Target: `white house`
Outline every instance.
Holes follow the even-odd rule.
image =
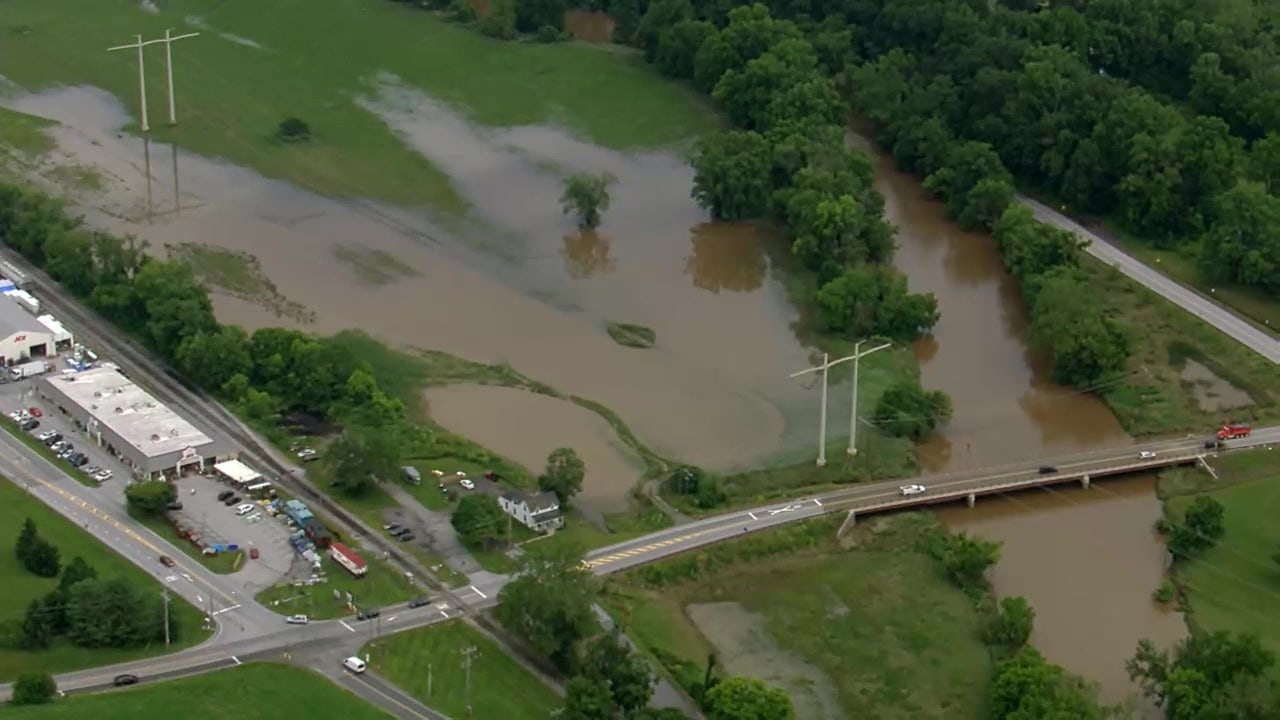
[[[512,492],[499,496],[499,503],[503,510],[521,523],[537,532],[544,533],[564,526],[564,520],[557,497],[553,492],[544,492],[532,495]]]

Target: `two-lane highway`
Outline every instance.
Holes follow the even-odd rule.
[[[598,576],[613,573],[752,532],[836,512],[862,513],[950,501],[995,492],[1009,492],[1052,482],[1062,482],[1092,473],[1098,477],[1119,472],[1133,472],[1180,462],[1192,462],[1203,453],[1216,452],[1204,447],[1205,437],[1190,437],[1094,451],[997,467],[852,486],[810,496],[710,517],[597,550],[587,555],[586,564]],[[1225,449],[1237,449],[1280,442],[1280,426],[1255,429],[1249,438],[1225,442]],[[905,497],[899,488],[907,483],[925,485],[925,493]],[[1042,475],[1042,466],[1052,466],[1057,471]],[[1156,458],[1140,458],[1142,452],[1156,453]]]

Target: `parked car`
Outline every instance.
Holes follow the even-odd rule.
[[[82,467],[81,466],[81,470],[87,474],[92,476],[102,470],[102,468],[95,464],[89,464]]]
[[[304,614],[294,614],[296,615],[291,615],[286,618],[286,622],[290,624],[298,624],[303,625],[308,624],[309,620],[308,616]]]
[[[242,498],[238,495],[234,495],[223,501],[225,505],[229,507],[236,504],[240,502]]]
[[[117,687],[132,685],[137,683],[141,680],[137,675],[129,674],[121,674],[123,675],[118,675],[113,678],[113,685]]]
[[[167,504],[167,510],[173,511],[182,510],[184,506],[182,502],[176,500]]]
[[[236,509],[236,514],[240,516],[246,515],[254,510],[255,506],[251,504],[240,504]]]
[[[401,527],[398,523],[392,522],[393,523],[384,524],[383,529],[389,532],[393,532]]]
[[[412,609],[428,605],[431,601],[427,598],[417,598],[412,600],[408,603],[408,607]]]
[[[249,557],[252,559],[258,559],[260,556],[260,552],[257,547],[253,547],[249,549]]]
[[[462,478],[458,483],[464,488],[470,490],[474,490],[475,486],[474,482],[468,478]]]
[[[43,416],[42,411],[37,407],[29,407],[28,413],[29,412],[31,416],[39,418]]]
[[[494,482],[501,482],[503,478],[497,473],[492,471],[488,471],[484,473],[484,477]]]
[[[172,558],[166,555],[160,555],[159,558],[159,562],[163,565],[167,567],[174,567],[176,563]]]
[[[112,471],[103,469],[93,475],[93,479],[99,482],[104,482],[108,480],[113,476]]]
[[[58,453],[62,451],[69,443],[64,440],[59,439],[49,443],[46,441],[49,447],[53,452]]]
[[[217,500],[225,502],[229,498],[235,495],[234,491],[230,490],[224,490],[217,495]]]
[[[408,528],[398,526],[388,532],[394,537],[398,537],[405,534],[413,532]]]
[[[40,426],[40,422],[33,418],[25,420],[27,421],[22,422],[20,426],[22,430],[27,431],[32,431]]]
[[[41,433],[36,437],[42,442],[47,442],[51,438],[59,434],[55,431],[50,430]]]
[[[398,539],[401,542],[407,542],[412,540],[415,538],[414,533],[410,532],[399,536]]]
[[[301,460],[305,462],[311,462],[319,459],[319,453],[311,448],[303,448],[296,453],[296,456]]]
[[[88,457],[82,453],[76,452],[71,455],[68,460],[73,466],[78,468],[84,466],[88,461]]]
[[[12,420],[16,422],[21,422],[26,419],[27,415],[24,411],[19,410],[8,413],[8,417]]]

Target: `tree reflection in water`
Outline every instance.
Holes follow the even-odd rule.
[[[596,231],[584,229],[580,232],[564,236],[561,254],[564,260],[566,272],[575,279],[585,279],[599,273],[612,273],[615,269],[615,261],[611,254],[611,244],[608,238],[600,235]]]
[[[751,292],[761,287],[768,267],[761,238],[755,227],[748,223],[719,223],[702,223],[692,229],[691,238],[692,252],[686,259],[686,273],[690,275],[696,287],[715,293],[725,290],[735,292]]]

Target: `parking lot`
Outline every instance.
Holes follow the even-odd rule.
[[[304,578],[309,574],[309,569],[288,544],[289,527],[259,508],[257,520],[248,520],[255,514],[237,515],[236,506],[227,507],[216,499],[218,494],[230,486],[212,478],[194,474],[183,477],[175,483],[183,508],[176,512],[180,518],[193,526],[202,539],[212,543],[237,545],[244,549],[255,547],[259,550],[259,558],[251,559],[246,555],[239,570],[233,575],[250,593],[274,585],[293,568]],[[31,379],[0,384],[0,413],[7,415],[13,411],[35,407],[41,412],[39,427],[28,433],[34,436],[49,430],[58,432],[89,458],[86,467],[95,465],[112,472],[111,478],[99,483],[92,482],[86,474],[63,465],[68,474],[78,474],[80,479],[98,487],[89,493],[98,502],[107,502],[123,508],[126,504],[125,489],[134,480],[130,469],[74,427],[70,420],[39,400]],[[241,502],[253,502],[252,498],[244,498]]]

